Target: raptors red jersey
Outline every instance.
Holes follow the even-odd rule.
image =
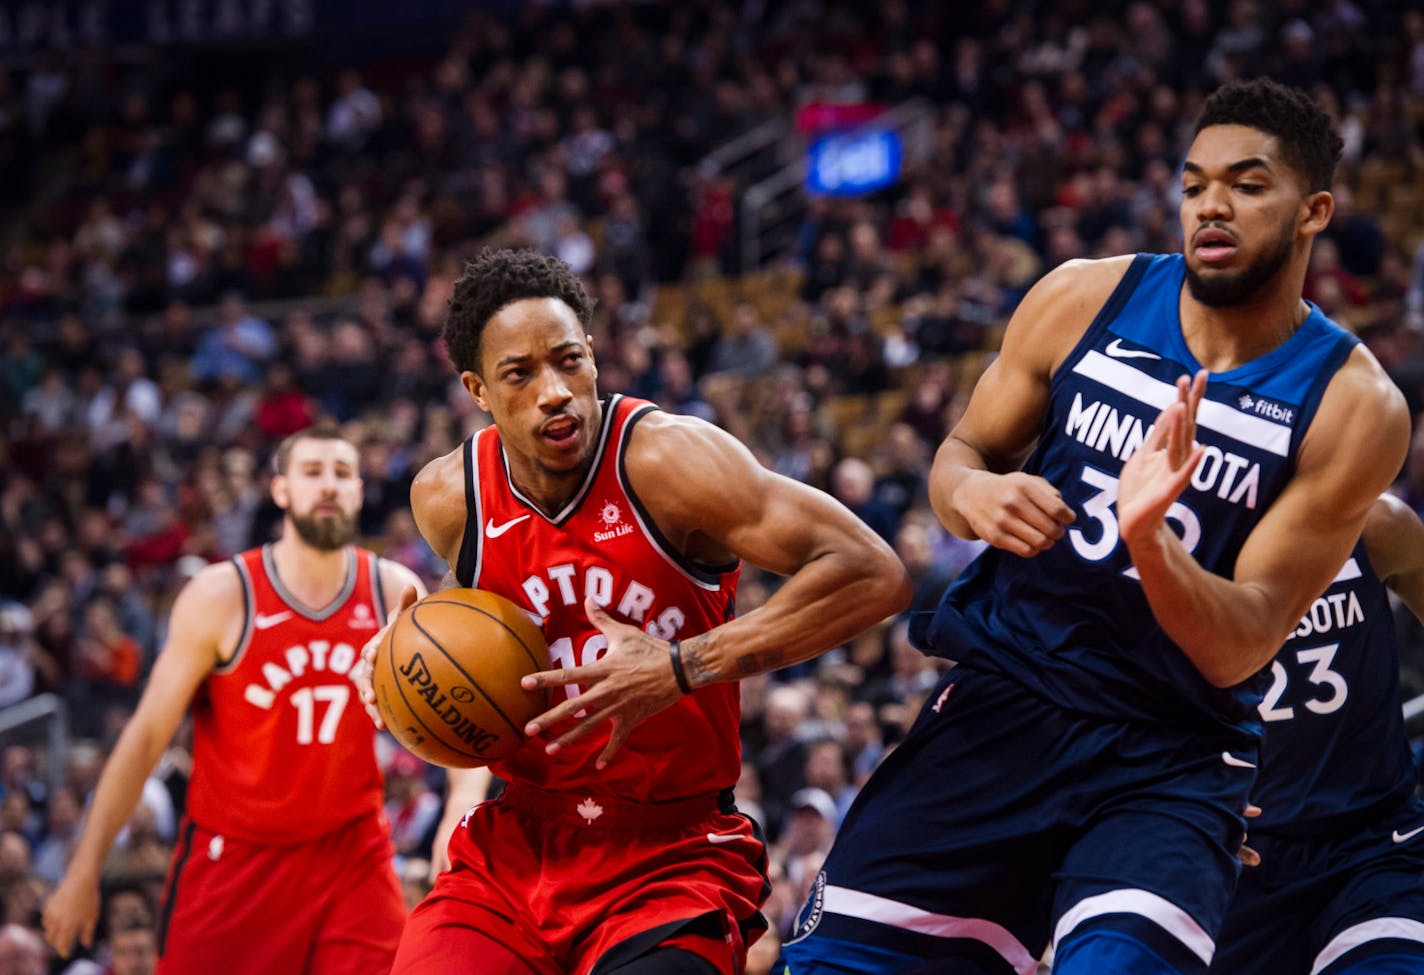
[[[591,664],[606,652],[607,640],[586,618],[583,601],[587,593],[616,620],[634,625],[661,640],[684,639],[704,632],[731,618],[740,563],[708,567],[690,562],[665,540],[629,484],[623,461],[634,426],[656,407],[645,401],[616,396],[605,402],[592,465],[577,493],[555,516],[546,515],[513,484],[496,427],[485,428],[465,443],[467,525],[455,572],[461,584],[494,592],[515,602],[541,624],[555,668]],[[542,749],[554,734],[530,741],[494,770],[501,776],[547,789],[601,792],[642,801],[666,801],[731,788],[740,771],[739,694],[736,683],[718,683],[701,688],[639,724],[604,772],[595,771],[594,761],[607,742],[609,731],[604,725],[548,757]],[[553,694],[579,693],[570,686]]]
[[[269,545],[233,557],[244,587],[246,623],[234,656],[205,680],[194,700],[194,770],[188,798],[188,815],[204,829],[260,844],[283,844],[307,841],[382,806],[382,781],[374,751],[374,727],[349,676],[363,645],[386,621],[375,554],[348,547],[346,583],[330,604],[318,609],[303,605],[286,590],[277,574]]]

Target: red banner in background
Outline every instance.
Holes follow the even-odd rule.
[[[880,103],[871,102],[851,103],[834,103],[812,102],[800,107],[796,113],[795,124],[798,131],[806,135],[814,135],[833,130],[842,130],[853,128],[876,118],[890,106]]]

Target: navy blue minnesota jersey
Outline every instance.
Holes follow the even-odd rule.
[[[951,586],[920,639],[927,649],[976,668],[999,672],[1064,707],[1109,718],[1212,726],[1259,734],[1256,708],[1267,686],[1265,672],[1234,688],[1215,689],[1157,625],[1120,536],[1115,513],[1119,473],[1162,409],[1177,399],[1176,380],[1201,369],[1182,335],[1178,304],[1186,270],[1182,255],[1139,255],[1071,353],[1053,375],[1044,425],[1024,471],[1047,478],[1076,513],[1076,521],[1051,549],[1030,559],[989,548]],[[1211,375],[1197,415],[1197,438],[1206,452],[1187,487],[1166,519],[1200,566],[1229,578],[1242,544],[1291,477],[1296,453],[1328,382],[1358,341],[1312,306],[1303,324],[1279,347],[1233,370]]]
[[[1372,570],[1362,542],[1323,596],[1314,602],[1270,667],[1270,681],[1258,709],[1266,729],[1261,768],[1251,799],[1264,811],[1250,826],[1251,832],[1273,832],[1289,835],[1322,834],[1365,821],[1400,802],[1413,791],[1414,775],[1400,702],[1396,636],[1386,588]]]

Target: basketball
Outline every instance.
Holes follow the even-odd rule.
[[[546,691],[527,692],[519,684],[524,675],[549,669],[547,648],[540,630],[522,610],[505,598],[487,591],[464,588],[435,592],[414,604],[396,619],[378,656],[372,679],[379,710],[388,729],[406,749],[430,763],[453,768],[474,768],[508,757],[523,744],[525,724],[548,709]]]

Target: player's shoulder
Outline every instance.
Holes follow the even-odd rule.
[[[422,535],[437,553],[445,557],[463,535],[466,518],[466,473],[463,444],[452,451],[426,463],[417,474],[411,486],[411,506],[413,516]]]
[[[244,581],[233,560],[226,560],[206,565],[184,584],[176,597],[172,612],[174,624],[170,629],[180,630],[191,635],[214,634],[224,631],[247,612],[247,598]]]
[[[1005,335],[1005,352],[1012,356],[1024,356],[1056,365],[1087,330],[1123,279],[1134,259],[1129,255],[1100,259],[1077,259],[1068,261],[1051,270],[1032,287],[1014,312]]]
[[[1067,261],[1048,272],[1033,287],[1025,298],[1025,304],[1032,303],[1036,312],[1059,316],[1086,317],[1084,325],[1094,317],[1124,278],[1134,259],[1133,254],[1097,259],[1075,259]]]
[[[1411,423],[1408,407],[1403,394],[1368,348],[1361,343],[1355,346],[1327,384],[1311,433],[1318,427],[1328,433],[1332,439],[1345,440],[1349,431],[1364,428],[1373,431],[1370,437],[1354,437],[1367,452],[1391,453],[1396,450],[1401,454],[1396,460],[1401,463],[1409,440]]]
[[[415,572],[403,564],[388,558],[376,556],[376,566],[381,592],[385,594],[386,609],[391,610],[398,606],[401,592],[408,587],[416,589],[417,593],[423,595],[426,591],[423,583]]]
[[[741,447],[729,433],[702,418],[670,413],[660,410],[649,410],[640,416],[628,438],[624,460],[625,468],[631,477],[644,473],[656,477],[670,470],[685,468],[700,461],[715,461],[725,450]]]

